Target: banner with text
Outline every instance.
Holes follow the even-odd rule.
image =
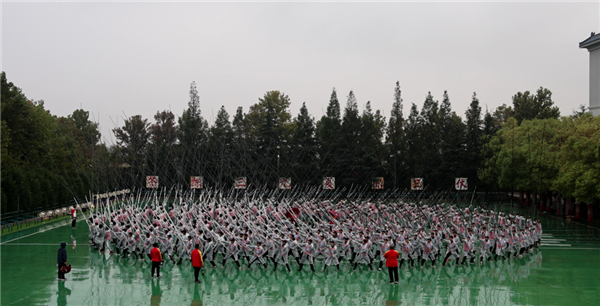
[[[247,181],[246,177],[238,177],[235,181],[235,189],[246,189],[247,185]]]
[[[279,186],[278,184],[279,189],[291,189],[291,178],[280,178],[279,181]]]
[[[324,177],[323,179],[322,188],[325,189],[335,189],[335,177]]]
[[[191,176],[190,181],[190,188],[193,189],[202,189],[203,187],[203,177],[199,176]]]
[[[384,189],[384,178],[382,177],[373,177],[372,180],[372,189],[374,189],[379,190]]]
[[[467,178],[455,178],[455,189],[458,190],[468,190],[468,183]]]
[[[424,186],[423,182],[423,178],[411,178],[411,190],[423,190],[423,186]]]
[[[158,188],[159,184],[159,177],[157,176],[146,176],[146,188]]]

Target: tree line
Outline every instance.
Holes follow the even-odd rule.
[[[479,171],[479,177],[484,181],[500,190],[514,190],[538,193],[543,200],[548,196],[560,196],[566,199],[571,198],[581,202],[594,203],[600,198],[600,116],[594,117],[589,113],[582,113],[567,117],[527,120],[519,122],[517,118],[510,117],[500,130],[486,141],[482,151],[484,162]]]
[[[94,149],[99,147],[100,134],[97,124],[89,120],[88,112],[76,109],[71,116],[63,117],[53,116],[45,107],[43,101],[33,101],[27,98],[19,88],[7,80],[6,75],[3,71],[0,77],[1,103],[1,209],[2,213],[19,211],[28,212],[62,206],[71,201],[75,197],[84,197],[91,188],[93,169],[89,167]]]
[[[327,176],[336,177],[336,188],[370,185],[372,177],[385,177],[385,189],[410,189],[410,177],[422,177],[430,190],[452,188],[455,177],[468,177],[470,188],[477,186],[478,190],[509,190],[513,188],[541,188],[541,184],[517,185],[512,181],[509,187],[506,182],[544,172],[541,166],[551,159],[543,158],[535,165],[532,160],[525,160],[529,172],[515,172],[510,169],[524,170],[515,160],[515,149],[511,146],[511,163],[506,163],[506,135],[523,131],[539,122],[579,122],[593,117],[580,114],[562,118],[552,99],[550,90],[541,87],[535,92],[520,92],[512,96],[512,106],[502,105],[492,111],[484,111],[475,92],[463,119],[453,110],[449,94],[444,92],[440,101],[428,92],[421,107],[411,103],[406,119],[403,112],[404,104],[399,81],[390,92],[391,112],[389,118],[385,118],[380,110],[373,110],[368,100],[361,112],[354,92],[350,91],[342,103],[334,87],[329,98],[326,113],[319,119],[312,117],[304,102],[295,118],[290,112],[290,97],[280,91],[268,91],[246,110],[239,106],[231,116],[223,105],[218,111],[213,124],[209,126],[200,109],[200,99],[195,82],[190,85],[188,106],[178,115],[168,110],[157,111],[152,119],[136,115],[126,118],[123,125],[113,128],[116,144],[101,143],[98,125],[90,120],[88,112],[80,109],[65,117],[56,117],[44,108],[43,101],[31,101],[2,74],[2,212],[20,210],[29,211],[67,201],[74,196],[83,197],[87,194],[127,188],[145,188],[145,176],[156,175],[160,177],[160,186],[188,189],[190,176],[203,176],[205,187],[228,190],[236,177],[247,177],[249,188],[276,189],[279,177],[290,177],[294,186],[320,186],[322,178]],[[528,140],[539,135],[529,131]]]

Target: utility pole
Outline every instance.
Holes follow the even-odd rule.
[[[277,145],[277,182],[276,189],[280,188],[279,187],[280,171],[279,173],[280,156],[280,145]]]

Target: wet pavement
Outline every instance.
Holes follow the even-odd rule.
[[[292,272],[283,271],[281,266],[276,273],[255,265],[250,269],[239,270],[232,261],[225,269],[208,267],[200,285],[193,282],[193,271],[188,261],[179,266],[166,263],[161,272],[162,279],[150,279],[150,260],[122,259],[115,255],[102,254],[88,245],[86,222],[79,222],[74,230],[64,221],[2,237],[1,252],[1,305],[275,305],[600,305],[600,230],[586,225],[566,221],[557,217],[540,215],[544,230],[541,248],[522,258],[464,266],[414,268],[402,267],[399,285],[388,285],[387,271],[370,271],[365,267],[352,273],[349,263],[342,264],[339,272],[330,267],[325,273],[321,262],[315,264],[316,274],[307,269],[297,273],[296,263],[291,264]],[[64,283],[57,280],[56,254],[61,241],[67,242],[68,263],[73,266]],[[520,210],[525,215],[536,213]]]

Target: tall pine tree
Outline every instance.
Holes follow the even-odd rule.
[[[342,120],[342,146],[341,144],[343,158],[341,158],[343,174],[341,176],[340,182],[342,186],[348,186],[360,183],[361,176],[366,175],[360,171],[362,170],[361,157],[361,129],[362,123],[359,115],[358,104],[357,100],[352,90],[348,93],[347,101]]]
[[[338,162],[342,158],[341,153],[342,151],[340,147],[342,143],[341,132],[341,114],[340,105],[335,88],[333,88],[328,105],[326,114],[317,122],[317,128],[316,133],[317,139],[320,176],[327,176],[338,177],[341,175],[342,171],[341,163]]]
[[[402,162],[407,155],[406,148],[405,124],[403,116],[403,100],[401,96],[401,91],[399,81],[397,81],[394,90],[393,101],[389,122],[386,133],[386,140],[385,142],[388,149],[387,160],[388,169],[391,176],[388,181],[392,179],[402,181],[408,179],[408,176]],[[399,187],[402,185],[398,182],[393,182],[391,186]]]
[[[200,101],[195,81],[190,86],[188,108],[184,110],[182,116],[178,119],[179,127],[178,140],[179,138],[179,149],[180,159],[178,175],[178,181],[183,184],[188,182],[190,176],[195,176],[202,175],[206,169],[202,161],[206,158],[206,147],[208,124],[201,114]]]
[[[479,101],[475,92],[474,91],[469,109],[465,112],[466,120],[466,166],[468,178],[472,181],[474,180],[475,186],[478,184],[477,171],[481,165],[481,152],[482,144],[481,140],[483,128],[482,115],[482,110]]]
[[[305,103],[303,103],[299,113],[294,122],[294,132],[292,144],[293,148],[294,156],[291,162],[292,166],[291,176],[293,185],[318,185],[320,181],[318,177],[319,173],[319,166],[317,156],[317,145],[315,135],[315,126],[314,119],[310,116]]]

